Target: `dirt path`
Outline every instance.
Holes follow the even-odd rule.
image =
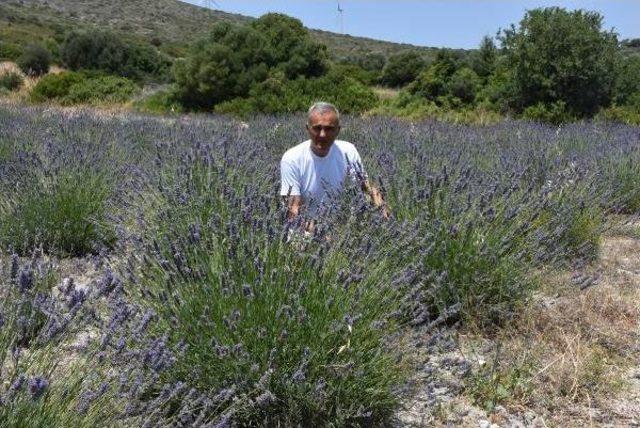
[[[640,427],[640,222],[617,226],[603,239],[599,261],[587,270],[599,279],[592,285],[582,290],[576,284],[576,272],[566,272],[552,277],[521,319],[490,338],[475,334],[464,334],[454,329],[439,331],[414,330],[405,341],[414,345],[408,356],[416,366],[416,373],[406,391],[405,408],[397,414],[397,426],[412,427],[439,426],[488,427]]]

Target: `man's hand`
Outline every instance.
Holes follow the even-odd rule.
[[[370,196],[371,200],[375,207],[380,208],[382,213],[383,217],[388,220],[390,216],[390,213],[381,193],[375,186],[368,181],[370,180],[365,180],[362,184],[362,190]]]
[[[299,214],[302,203],[302,197],[299,195],[293,195],[291,196],[286,196],[284,197],[287,207],[287,221],[293,221]]]
[[[292,223],[300,213],[300,211],[303,201],[301,195],[291,195],[293,196],[284,197],[287,207],[287,220]],[[313,233],[315,226],[315,222],[312,218],[311,220],[305,221],[304,231],[309,234]]]

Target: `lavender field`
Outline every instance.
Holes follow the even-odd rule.
[[[341,137],[356,144],[370,177],[380,186],[393,215],[386,221],[354,185],[336,198],[309,240],[295,234],[300,224],[288,224],[279,195],[279,160],[286,149],[305,139],[304,116],[258,117],[246,123],[215,116],[156,117],[0,105],[0,416],[3,426],[149,426],[393,426],[415,370],[402,337],[440,327],[494,331],[515,320],[528,306],[544,272],[574,270],[577,291],[591,287],[597,278],[584,272],[598,258],[602,236],[613,217],[640,213],[640,128],[615,124],[579,123],[554,127],[522,121],[479,127],[430,122],[415,123],[379,118],[344,117]]]

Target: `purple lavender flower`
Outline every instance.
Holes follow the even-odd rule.
[[[18,376],[12,383],[9,388],[7,392],[7,396],[10,397],[12,396],[21,389],[24,384],[26,379],[25,375],[21,373]]]
[[[43,395],[45,391],[49,384],[47,380],[41,377],[32,377],[28,382],[28,388],[29,392],[34,400],[38,398]]]
[[[34,283],[34,277],[33,272],[30,268],[26,268],[20,272],[19,283],[19,289],[22,294],[33,287]]]
[[[251,285],[250,285],[246,283],[242,285],[242,290],[244,297],[250,299],[254,297],[253,291]]]
[[[18,277],[19,269],[19,260],[18,255],[14,253],[11,257],[11,271],[10,276],[13,281],[16,281]]]

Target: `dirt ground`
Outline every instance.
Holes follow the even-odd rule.
[[[406,392],[405,407],[397,414],[397,426],[412,427],[440,426],[489,427],[640,427],[640,221],[617,222],[604,237],[598,262],[578,272],[563,272],[545,276],[545,283],[520,318],[491,336],[453,329],[435,331],[415,330],[404,340],[413,345],[409,357],[418,368]]]

